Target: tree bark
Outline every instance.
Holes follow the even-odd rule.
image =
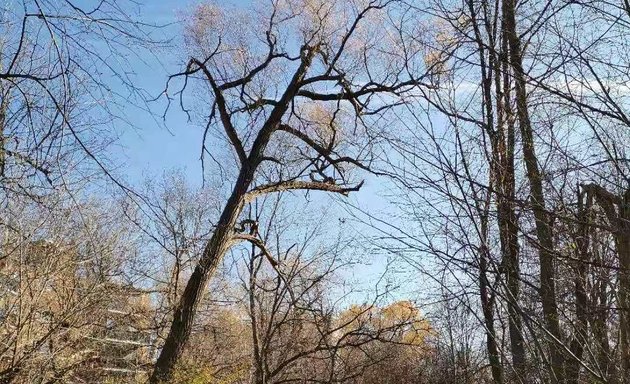
[[[620,329],[620,339],[621,356],[623,375],[627,380],[630,380],[630,189],[627,189],[625,193],[623,194],[619,208],[619,230],[617,234],[617,242],[619,262],[619,293],[618,297],[619,303]]]
[[[244,197],[252,181],[255,168],[248,165],[242,169],[231,196],[225,207],[211,239],[207,244],[200,260],[188,281],[177,308],[174,313],[170,331],[154,368],[150,383],[158,383],[169,380],[172,376],[174,368],[181,356],[190,336],[196,313],[209,279],[213,276],[220,261],[229,248],[234,227],[243,207]]]
[[[591,260],[589,248],[590,230],[590,216],[592,197],[587,195],[586,198],[586,206],[584,203],[584,194],[578,190],[578,204],[576,246],[576,259],[574,283],[576,317],[575,322],[574,336],[570,344],[570,349],[573,356],[567,362],[567,383],[574,384],[578,384],[580,376],[580,361],[582,358],[584,350],[584,346],[588,341],[588,324],[589,316],[588,299],[586,291],[586,284],[588,273],[588,267]]]
[[[505,23],[502,23],[503,34],[502,32],[500,57],[496,65],[496,89],[500,123],[498,127],[497,153],[499,181],[498,186],[498,222],[503,263],[505,270],[508,293],[508,324],[513,367],[517,378],[526,382],[526,358],[522,328],[522,318],[519,306],[520,284],[520,248],[518,239],[519,225],[516,213],[515,164],[515,123],[511,103],[511,94],[510,67],[507,60],[508,50],[508,41],[505,32]],[[500,74],[503,74],[502,85]]]
[[[490,286],[487,276],[487,247],[484,246],[480,256],[480,292],[482,309],[484,318],[484,322],[486,330],[486,346],[488,351],[489,361],[494,382],[498,384],[502,384],[504,380],[503,377],[503,369],[497,343],[497,337],[494,322],[494,309],[495,295],[489,292]]]
[[[530,188],[531,202],[535,221],[540,268],[540,292],[546,328],[550,336],[549,348],[551,360],[551,382],[563,383],[565,379],[564,372],[564,357],[559,346],[561,339],[556,298],[556,291],[555,284],[556,278],[554,262],[552,228],[550,224],[550,218],[546,208],[542,179],[538,164],[528,106],[525,73],[524,75],[520,38],[517,31],[515,14],[516,10],[515,0],[503,0],[503,14],[506,33],[508,38],[509,52],[509,60],[515,83],[516,111],[521,135],[523,155]]]
[[[195,269],[188,282],[174,313],[172,324],[164,345],[156,363],[149,384],[155,384],[165,382],[171,379],[177,364],[189,339],[199,305],[209,280],[214,274],[219,263],[230,247],[234,238],[234,228],[243,208],[247,194],[253,182],[256,171],[264,156],[264,152],[273,134],[278,128],[292,100],[297,93],[311,63],[317,49],[309,47],[302,47],[300,66],[294,74],[284,93],[261,128],[252,146],[250,153],[242,164],[238,177],[232,192],[225,206],[211,238],[208,242]]]
[[[522,380],[525,372],[525,355],[520,312],[518,308],[518,300],[520,285],[518,226],[514,205],[515,193],[514,168],[514,121],[510,101],[510,67],[507,61],[508,44],[504,21],[499,28],[492,28],[493,22],[487,19],[490,15],[484,12],[484,20],[479,20],[474,2],[469,0],[468,5],[479,53],[483,95],[483,112],[485,119],[485,129],[490,139],[491,150],[490,163],[490,180],[496,191],[497,218],[501,247],[501,261],[506,275],[508,295],[508,323],[513,366],[517,376]],[[495,382],[503,382],[503,375],[494,364],[500,364],[498,352],[490,349],[497,348],[488,341],[488,349]],[[488,289],[485,277],[482,273],[480,284],[485,322],[488,329],[487,300],[483,292]],[[487,37],[485,40],[479,26],[484,24]]]

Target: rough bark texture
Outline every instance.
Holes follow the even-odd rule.
[[[216,270],[218,263],[230,246],[233,229],[242,209],[244,197],[251,183],[254,169],[247,167],[242,170],[231,196],[226,205],[211,239],[206,246],[199,262],[189,280],[174,313],[170,331],[157,362],[150,383],[157,383],[168,380],[172,376],[173,370],[190,336],[197,309],[209,280]]]

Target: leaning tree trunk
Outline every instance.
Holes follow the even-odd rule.
[[[509,60],[513,73],[515,84],[516,110],[521,135],[523,155],[530,188],[531,200],[535,221],[540,268],[540,292],[546,328],[550,336],[549,348],[551,359],[551,381],[560,383],[564,382],[564,357],[559,345],[561,338],[556,297],[552,228],[550,224],[550,218],[546,209],[541,173],[538,167],[538,162],[534,144],[533,131],[529,114],[525,76],[523,67],[520,37],[517,30],[515,14],[516,8],[515,0],[502,0],[504,23],[509,45]]]
[[[234,241],[234,228],[241,213],[249,190],[252,185],[257,168],[264,158],[264,153],[273,133],[279,128],[284,115],[298,91],[316,52],[314,48],[305,48],[301,58],[300,64],[279,101],[278,101],[260,130],[253,143],[249,155],[242,159],[240,172],[230,197],[225,206],[211,238],[208,242],[194,271],[189,279],[173,317],[170,330],[164,345],[156,363],[149,384],[155,384],[168,381],[172,376],[176,365],[180,358],[189,339],[199,304],[210,279],[214,274],[219,263]]]
[[[185,288],[174,314],[170,330],[158,359],[155,365],[154,370],[150,383],[158,383],[169,380],[172,376],[174,368],[179,359],[190,336],[197,309],[209,280],[215,272],[220,260],[229,248],[232,237],[232,233],[242,209],[245,195],[252,181],[254,169],[253,167],[247,167],[242,170],[229,200],[225,207],[211,239],[207,244],[201,257]]]

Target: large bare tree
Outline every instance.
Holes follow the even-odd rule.
[[[214,230],[188,282],[174,315],[170,331],[156,365],[151,381],[158,382],[168,379],[188,340],[198,304],[223,255],[236,242],[245,240],[256,244],[260,241],[241,231],[243,227],[258,224],[239,220],[244,206],[258,197],[272,192],[298,190],[325,191],[344,195],[359,189],[362,183],[353,182],[350,173],[353,168],[369,170],[373,154],[371,148],[377,137],[373,136],[386,111],[411,90],[422,85],[423,77],[419,74],[423,66],[413,42],[406,41],[395,27],[406,19],[400,2],[375,0],[366,2],[272,1],[259,8],[227,11],[212,4],[201,5],[191,14],[188,39],[192,52],[185,71],[172,77],[184,79],[184,87],[193,80],[200,81],[208,92],[208,134],[219,126],[232,149],[237,169],[233,187]],[[203,143],[205,156],[213,155]]]

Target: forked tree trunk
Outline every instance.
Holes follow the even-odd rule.
[[[492,193],[488,191],[485,209],[477,206],[478,211],[483,212],[481,216],[481,245],[479,255],[479,281],[480,297],[486,335],[486,346],[493,379],[495,383],[502,384],[504,380],[503,369],[497,341],[497,336],[494,323],[495,300],[496,296],[488,278],[488,264],[490,260],[490,254],[488,245],[489,217],[488,212],[492,197]],[[489,185],[497,184],[497,154],[495,149],[496,135],[494,129],[494,114],[492,88],[493,61],[494,53],[490,50],[486,50],[483,36],[480,27],[480,22],[477,18],[474,1],[468,0],[468,6],[477,42],[483,90],[482,108],[486,124],[484,128],[492,143],[492,150],[489,179]],[[488,57],[486,60],[486,52],[488,52]]]

